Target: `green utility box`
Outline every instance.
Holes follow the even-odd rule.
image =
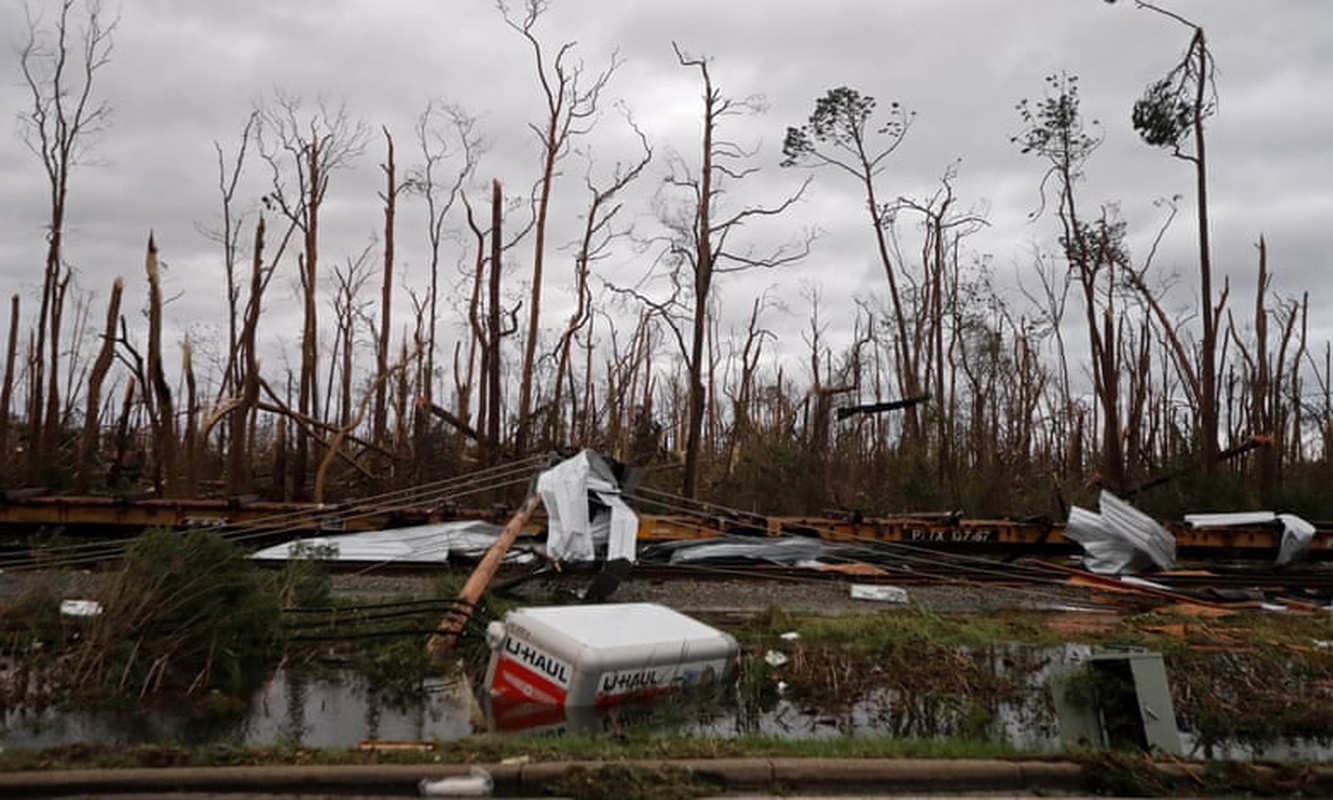
[[[1080,669],[1067,672],[1057,679],[1054,688],[1054,698],[1063,741],[1067,744],[1081,744],[1114,749],[1137,749],[1181,755],[1181,741],[1161,653],[1136,650],[1094,652]]]

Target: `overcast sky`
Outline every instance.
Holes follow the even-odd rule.
[[[1083,206],[1118,202],[1135,259],[1142,259],[1163,219],[1159,199],[1183,194],[1180,213],[1157,259],[1163,282],[1176,275],[1175,309],[1191,307],[1196,275],[1192,170],[1139,140],[1128,123],[1133,101],[1180,58],[1191,31],[1126,0],[820,0],[688,0],[627,2],[554,0],[535,30],[551,52],[568,41],[590,75],[619,55],[594,133],[580,142],[603,175],[626,151],[624,123],[612,104],[622,101],[655,148],[654,172],[625,213],[646,234],[658,232],[649,196],[671,151],[697,163],[701,109],[699,71],[680,66],[671,45],[708,59],[717,90],[734,99],[763,95],[765,113],[726,119],[726,136],[756,149],[750,192],[771,203],[793,190],[808,173],[779,167],[784,130],[807,120],[816,98],[840,84],[915,111],[915,123],[882,180],[881,194],[926,199],[956,160],[958,204],[985,214],[990,226],[966,240],[969,256],[988,257],[1002,286],[1030,282],[1034,248],[1053,251],[1056,222],[1050,216],[1032,222],[1043,164],[1010,144],[1021,125],[1014,104],[1043,96],[1045,75],[1063,71],[1080,77],[1083,115],[1102,121],[1106,141],[1088,165]],[[215,141],[232,150],[250,110],[279,91],[346,109],[374,132],[364,156],[333,178],[321,252],[325,265],[344,264],[380,235],[381,125],[394,132],[402,171],[417,164],[413,124],[430,99],[453,103],[475,116],[488,145],[470,195],[482,200],[492,177],[522,195],[538,174],[538,145],[528,126],[544,113],[530,50],[488,0],[229,0],[122,0],[111,63],[98,76],[97,91],[115,108],[110,126],[72,180],[66,256],[100,320],[106,290],[115,275],[127,279],[126,312],[135,315],[144,305],[143,248],[151,228],[168,265],[169,324],[196,337],[205,359],[222,326],[222,274],[218,247],[199,232],[219,218]],[[1274,291],[1283,296],[1312,293],[1314,347],[1321,349],[1333,329],[1318,312],[1333,300],[1333,272],[1327,238],[1333,213],[1333,10],[1327,0],[1161,0],[1162,4],[1206,27],[1216,63],[1220,107],[1208,130],[1215,265],[1232,283],[1237,313],[1250,313],[1258,237],[1267,236]],[[765,318],[786,350],[799,353],[813,287],[836,337],[856,300],[882,295],[884,287],[856,185],[831,172],[820,172],[778,233],[755,231],[756,239],[821,231],[808,260],[780,271],[732,279],[719,286],[730,313],[748,312],[750,299],[764,290],[787,304]],[[39,163],[18,137],[17,115],[29,105],[16,56],[27,27],[21,0],[0,0],[0,34],[7,42],[0,102],[12,121],[0,144],[0,280],[33,313],[41,277],[47,190]],[[295,260],[289,260],[270,288],[263,332],[272,347],[295,343]],[[400,283],[425,287],[424,235],[415,201],[405,200],[398,238]],[[583,161],[572,157],[563,166],[565,192],[553,214],[553,246],[572,239],[582,208]],[[572,266],[566,252],[551,250],[546,326],[559,325]],[[642,276],[653,256],[627,250],[597,265],[604,279],[623,284]],[[252,156],[239,205],[253,215],[269,182],[268,167]],[[520,292],[531,250],[514,251],[509,290]],[[52,16],[56,0],[28,0],[33,13]]]

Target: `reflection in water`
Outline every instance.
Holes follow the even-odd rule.
[[[76,743],[170,743],[194,745],[353,747],[364,741],[451,741],[486,732],[559,736],[568,733],[619,735],[627,731],[727,737],[750,733],[797,739],[884,737],[903,739],[968,738],[1004,742],[1024,751],[1058,751],[1062,747],[1050,689],[1052,675],[1085,661],[1091,649],[1081,644],[1024,653],[1001,646],[976,654],[992,672],[1016,678],[1015,692],[981,699],[879,686],[850,702],[813,702],[774,685],[766,695],[745,698],[734,686],[690,695],[673,695],[640,704],[630,703],[608,710],[493,705],[476,701],[466,680],[434,679],[412,695],[382,691],[352,672],[316,673],[282,669],[264,684],[241,714],[186,714],[179,704],[61,712],[6,708],[0,711],[0,747],[45,747]],[[1260,746],[1237,744],[1213,755],[1240,759],[1272,757],[1326,760],[1330,755],[1328,742],[1299,741]],[[1201,756],[1195,737],[1182,733],[1185,753]]]
[[[75,743],[163,743],[253,746],[288,744],[310,747],[350,747],[369,739],[425,741],[458,739],[472,734],[475,703],[465,681],[432,679],[414,697],[387,696],[353,673],[314,674],[293,670],[280,670],[261,688],[243,714],[210,715],[198,709],[186,714],[178,703],[119,709],[25,711],[5,708],[0,733],[0,747],[44,747]]]
[[[366,740],[430,741],[459,739],[472,734],[473,699],[466,683],[458,680],[433,679],[424,684],[418,696],[408,698],[392,697],[377,691],[362,678],[348,674],[313,676],[297,672],[287,672],[276,676],[256,698],[255,706],[246,724],[245,743],[258,744],[286,742],[312,747],[347,747]]]

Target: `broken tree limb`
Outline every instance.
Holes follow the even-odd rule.
[[[1271,446],[1275,439],[1271,434],[1256,434],[1241,443],[1221,451],[1217,455],[1217,463],[1225,462],[1258,448]],[[1130,488],[1124,492],[1124,497],[1129,498],[1139,493],[1175,480],[1185,474],[1188,470],[1180,469],[1147,480],[1137,486]]]
[[[540,495],[536,491],[532,491],[521,506],[508,521],[493,544],[488,549],[460,591],[458,597],[460,610],[451,611],[440,622],[427,640],[426,649],[428,657],[435,658],[453,646],[476,604],[509,550],[541,501]]]
[[[840,421],[857,414],[871,414],[904,409],[917,405],[929,399],[928,393],[909,398],[870,404],[856,405],[839,408],[836,412],[836,417]]]
[[[418,407],[427,410],[433,415],[441,419],[473,441],[480,441],[480,434],[466,422],[453,413],[421,396],[417,400]]]

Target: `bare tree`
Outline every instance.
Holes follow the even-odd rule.
[[[85,491],[91,483],[91,473],[96,463],[101,427],[101,406],[103,385],[114,359],[116,325],[120,314],[121,297],[123,292],[123,281],[117,279],[113,285],[107,308],[106,320],[98,355],[91,370],[86,390],[84,424],[80,444],[80,454],[78,460],[78,480],[80,489]]]
[[[368,308],[371,302],[363,299],[363,290],[370,277],[369,258],[373,244],[365,248],[356,259],[346,258],[345,268],[333,267],[335,291],[331,306],[334,318],[333,352],[330,357],[337,370],[331,369],[325,404],[331,418],[340,426],[346,427],[354,412],[352,394],[355,375],[355,361],[358,327],[369,320]],[[376,381],[371,402],[382,402],[384,381]],[[370,440],[380,447],[383,443],[373,427]],[[335,385],[337,389],[338,402],[335,413],[332,401]],[[377,365],[376,375],[382,374]]]
[[[729,478],[735,471],[743,451],[750,443],[754,427],[752,416],[757,388],[757,376],[766,340],[776,339],[776,334],[760,325],[760,314],[765,307],[772,304],[772,299],[765,293],[753,299],[740,351],[731,353],[731,360],[735,366],[735,377],[725,392],[731,405],[731,429],[728,436],[726,472]]]
[[[797,262],[808,254],[810,239],[782,244],[762,255],[746,250],[732,240],[747,223],[783,214],[802,197],[809,180],[775,206],[747,206],[737,211],[725,211],[721,202],[727,181],[740,181],[758,169],[745,163],[754,152],[720,135],[719,127],[727,117],[759,108],[758,98],[738,100],[724,96],[713,84],[707,59],[686,55],[673,43],[680,65],[699,69],[703,87],[703,130],[699,166],[691,170],[680,157],[673,158],[666,186],[683,191],[689,202],[666,222],[669,232],[668,264],[684,275],[675,285],[689,288],[688,329],[683,329],[669,312],[662,317],[669,322],[688,371],[688,402],[682,492],[687,498],[697,496],[704,417],[708,407],[708,393],[704,382],[705,346],[716,275],[758,268],[773,268]],[[683,295],[677,292],[672,295],[677,303]]]
[[[386,143],[386,160],[380,167],[385,176],[385,187],[380,197],[384,204],[384,240],[380,313],[376,338],[376,375],[382,375],[388,370],[388,352],[390,347],[397,203],[398,195],[406,189],[410,182],[400,182],[397,176],[394,141],[388,129],[382,128]],[[376,381],[372,414],[372,439],[379,447],[384,445],[387,433],[386,381]]]
[[[267,265],[263,259],[267,223],[262,214],[257,215],[248,266],[241,263],[245,252],[241,238],[248,223],[246,210],[238,206],[237,195],[251,145],[256,144],[262,118],[257,108],[246,119],[233,152],[229,153],[220,142],[215,141],[217,185],[221,207],[218,227],[200,230],[207,237],[222,247],[228,317],[227,356],[211,416],[201,427],[199,435],[204,444],[215,426],[220,427],[219,446],[226,452],[225,485],[231,494],[247,493],[251,487],[252,463],[249,456],[258,396],[258,357],[255,351],[262,297],[297,228],[293,220],[287,220]],[[272,199],[265,198],[267,208],[273,208]]]
[[[426,231],[429,248],[429,287],[424,310],[424,341],[418,343],[418,351],[423,354],[418,405],[428,409],[435,405],[434,392],[435,360],[439,311],[441,256],[446,234],[446,221],[465,184],[473,175],[485,145],[475,128],[475,119],[459,107],[442,103],[430,102],[418,118],[415,130],[422,162],[409,181],[409,187],[424,199],[426,207]],[[418,414],[414,432],[419,448],[424,440],[426,415]],[[455,162],[454,171],[447,176],[442,173],[447,162]],[[466,417],[467,408],[460,409]],[[470,380],[464,383],[470,390]]]
[[[350,118],[345,107],[333,109],[322,103],[311,113],[305,113],[298,98],[278,93],[272,103],[261,108],[260,141],[262,155],[272,169],[272,189],[265,201],[303,234],[302,250],[298,258],[303,307],[300,371],[298,382],[298,412],[308,418],[317,420],[321,416],[318,404],[319,368],[318,337],[319,221],[333,172],[349,165],[365,149],[367,128],[364,122]],[[294,488],[298,495],[304,493],[308,453],[308,438],[305,426],[299,426],[292,466]]]
[[[499,458],[503,452],[501,410],[503,405],[501,391],[503,382],[502,339],[517,332],[517,315],[521,305],[509,309],[503,308],[501,291],[504,254],[524,238],[531,225],[527,223],[508,239],[503,238],[506,214],[518,206],[506,202],[500,180],[493,180],[491,188],[491,225],[486,229],[480,227],[465,193],[460,195],[466,210],[466,222],[476,246],[470,277],[471,286],[466,313],[471,337],[467,359],[462,364],[455,358],[455,383],[464,424],[469,404],[465,401],[475,384],[478,389],[478,421],[476,426],[482,461]],[[474,381],[474,364],[481,377]]]
[[[486,414],[486,457],[482,460],[485,465],[499,462],[501,451],[501,378],[502,374],[501,355],[501,284],[503,247],[501,234],[503,222],[503,193],[500,181],[495,179],[492,183],[489,270],[487,282],[486,305],[486,324],[487,334],[483,373],[487,391]]]
[[[236,207],[236,196],[249,147],[254,139],[259,119],[258,111],[252,111],[243,125],[235,153],[229,161],[221,143],[214,141],[218,180],[217,186],[221,203],[221,216],[218,229],[202,231],[204,235],[221,245],[225,278],[228,315],[228,357],[218,389],[218,400],[235,390],[240,382],[241,365],[238,359],[241,315],[242,281],[238,271],[242,254],[240,239],[245,223],[245,213]]]
[[[28,421],[30,466],[36,466],[55,446],[59,430],[59,361],[62,350],[60,324],[61,308],[70,275],[63,256],[71,173],[82,162],[90,144],[108,123],[112,107],[93,93],[97,76],[109,64],[116,21],[104,18],[99,0],[89,0],[80,7],[74,0],[61,0],[49,24],[29,6],[27,12],[27,37],[20,50],[20,66],[32,105],[18,115],[23,140],[41,162],[47,179],[49,195],[46,254],[35,341],[29,374]]]
[[[237,344],[237,396],[218,410],[219,416],[224,413],[229,420],[226,453],[225,485],[229,494],[237,495],[249,492],[252,487],[251,437],[257,412],[259,388],[259,363],[257,351],[257,330],[263,290],[272,271],[263,268],[263,249],[265,245],[265,218],[261,214],[256,221],[250,268],[250,289],[243,312]],[[207,437],[206,429],[202,436]]]
[[[5,354],[6,358],[3,377],[0,381],[0,480],[8,481],[10,476],[11,456],[11,426],[15,365],[18,354],[18,340],[20,308],[20,297],[15,293],[11,298],[9,329]]]
[[[580,85],[585,75],[582,65],[569,61],[575,43],[565,42],[548,62],[544,48],[535,31],[537,22],[549,5],[547,0],[525,0],[521,20],[512,16],[507,5],[501,0],[497,4],[507,24],[522,35],[532,48],[539,83],[545,102],[545,116],[542,123],[529,126],[541,144],[542,171],[536,187],[533,259],[527,326],[520,377],[515,448],[520,454],[526,450],[531,424],[533,382],[540,321],[547,225],[552,192],[557,177],[556,164],[568,152],[573,138],[587,132],[596,114],[599,97],[620,62],[614,53],[607,67],[594,75],[588,85]]]
[[[1308,301],[1281,301],[1276,309],[1268,309],[1268,298],[1272,276],[1269,271],[1266,239],[1261,235],[1258,244],[1258,269],[1255,299],[1252,342],[1243,341],[1239,325],[1228,312],[1228,330],[1244,367],[1244,381],[1249,397],[1239,400],[1246,408],[1247,423],[1237,437],[1263,443],[1256,454],[1259,503],[1269,508],[1280,502],[1277,493],[1285,453],[1292,452],[1301,435],[1288,429],[1298,421],[1299,402],[1286,400],[1299,397],[1299,369],[1305,345],[1302,321]],[[1270,333],[1270,322],[1278,322],[1278,341],[1274,347]]]
[[[161,290],[159,252],[150,232],[147,248],[145,265],[149,289],[149,323],[146,374],[153,402],[150,406],[154,422],[153,440],[155,451],[154,485],[159,496],[172,496],[177,480],[177,453],[178,443],[175,419],[175,405],[162,362],[162,347],[161,336],[163,300]]]
[[[324,503],[328,475],[331,464],[335,458],[352,459],[342,450],[343,444],[363,421],[367,408],[380,392],[380,385],[400,374],[405,370],[408,359],[405,353],[403,359],[398,363],[375,375],[369,388],[362,396],[354,410],[349,408],[343,413],[341,422],[333,428],[327,447],[316,469],[313,488],[313,502]]]
[[[571,377],[572,346],[575,339],[591,320],[592,299],[589,281],[592,263],[605,257],[612,242],[628,234],[627,228],[616,229],[615,220],[624,206],[619,200],[620,193],[643,173],[651,161],[653,153],[643,133],[630,120],[629,124],[639,139],[641,150],[639,158],[631,163],[617,163],[605,184],[595,184],[591,176],[585,176],[585,184],[590,198],[588,210],[584,213],[584,227],[576,250],[574,289],[576,304],[557,345],[557,365],[553,388],[551,419],[555,420],[561,417],[565,396],[565,381]],[[548,437],[555,441],[559,440],[558,425],[548,431]],[[575,393],[570,391],[571,400]]]
[[[949,430],[955,410],[950,403],[946,384],[950,375],[946,355],[957,343],[959,325],[948,323],[958,316],[959,295],[958,256],[961,239],[987,225],[983,214],[958,212],[955,208],[957,201],[954,189],[958,166],[956,161],[946,169],[940,180],[941,186],[932,196],[923,201],[902,197],[889,206],[890,225],[899,211],[908,210],[923,215],[924,223],[919,254],[923,277],[917,293],[916,303],[918,310],[910,327],[912,337],[908,346],[914,356],[922,385],[928,386],[935,402],[935,448],[938,453],[936,466],[941,478],[950,470],[954,438]],[[911,437],[916,424],[916,403],[903,407],[906,434]],[[925,397],[925,390],[903,399]]]
[[[501,260],[505,248],[501,237],[504,215],[504,204],[502,186],[499,180],[493,180],[491,190],[491,225],[484,231],[477,223],[470,204],[463,195],[469,227],[476,243],[468,316],[472,344],[466,368],[467,382],[458,381],[458,369],[455,369],[460,397],[471,391],[474,362],[480,372],[478,406],[479,460],[485,465],[498,460],[501,449],[500,395],[502,370],[500,361],[501,321]],[[466,411],[462,420],[466,424]]]
[[[200,434],[200,408],[197,381],[193,365],[193,345],[188,335],[181,341],[181,370],[185,385],[184,429],[181,435],[185,451],[182,480],[178,483],[181,496],[190,497],[197,496],[202,466],[202,450]]]
[[[471,421],[472,393],[476,389],[478,445],[485,449],[483,440],[486,424],[488,382],[484,379],[476,380],[477,371],[486,376],[486,360],[490,352],[486,345],[487,335],[483,312],[483,294],[487,248],[487,232],[480,227],[466,194],[461,194],[466,213],[466,222],[475,244],[466,312],[469,333],[466,356],[461,353],[461,344],[455,351],[454,366],[455,402],[462,422],[466,425]]]

